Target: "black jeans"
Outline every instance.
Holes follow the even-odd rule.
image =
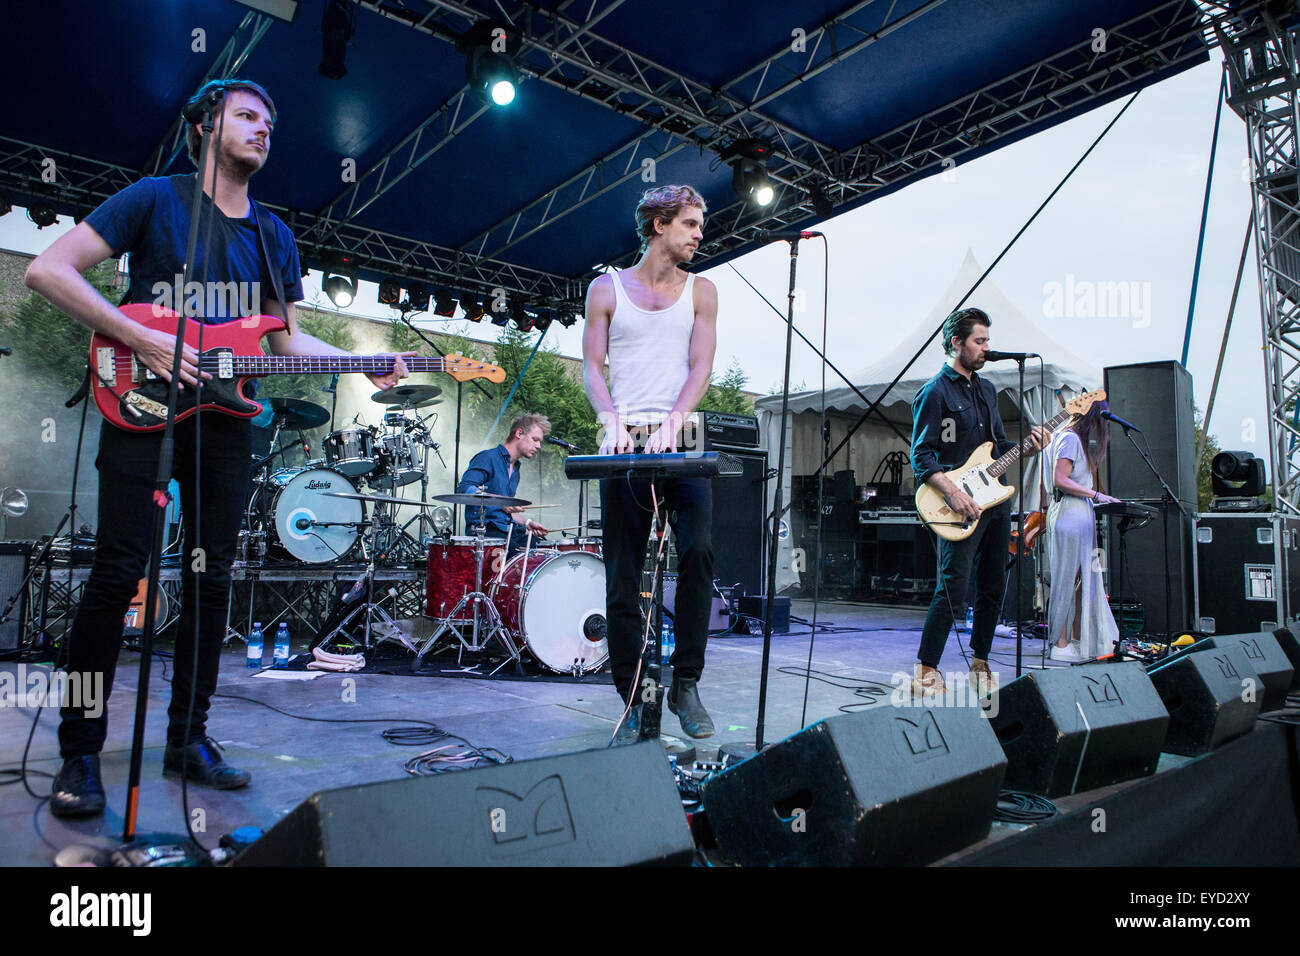
[[[651,528],[652,504],[649,481],[621,478],[600,481],[607,605],[607,631],[613,681],[625,701],[630,699],[644,632],[640,601],[644,558]],[[714,557],[711,544],[712,490],[710,479],[690,478],[655,482],[662,513],[666,506],[678,551],[678,574],[674,623],[675,649],[671,659],[674,679],[698,680],[703,670],[711,601]]]
[[[195,658],[193,636],[196,611],[200,628],[193,717],[187,740],[203,737],[227,626],[232,563],[249,484],[251,429],[249,421],[222,414],[204,413],[201,434],[202,475],[200,501],[195,500],[195,416],[176,425],[173,475],[180,486],[184,520],[182,608],[177,631],[167,741],[170,746],[185,745],[187,716]],[[107,700],[112,688],[123,631],[123,619],[140,579],[145,577],[155,508],[152,500],[162,433],[131,433],[103,423],[98,457],[99,485],[97,545],[92,569],[64,649],[64,668],[70,673],[103,674],[104,698],[99,716],[91,717],[82,708],[62,708],[59,732],[60,749],[63,759],[100,752],[107,734]],[[194,574],[195,548],[202,548],[203,571]]]
[[[990,649],[1005,586],[1010,528],[1010,502],[983,511],[975,531],[965,539],[954,543],[939,538],[940,579],[927,614],[918,655],[919,663],[937,668],[953,623],[953,614],[965,612],[972,566],[976,577],[976,595],[970,644],[973,657],[987,659]]]

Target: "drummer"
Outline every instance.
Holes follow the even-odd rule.
[[[538,452],[551,427],[548,419],[541,415],[525,413],[515,418],[509,429],[509,436],[505,443],[478,453],[470,461],[456,489],[459,494],[471,494],[479,490],[492,494],[514,497],[520,481],[519,459],[532,459]],[[528,530],[535,539],[547,535],[548,529],[525,515],[523,507],[495,508],[466,508],[467,531],[472,531],[482,513],[488,536],[505,539],[509,530],[509,556],[524,548]]]

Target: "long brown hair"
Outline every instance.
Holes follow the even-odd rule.
[[[1104,400],[1094,401],[1088,412],[1078,418],[1071,427],[1080,440],[1090,470],[1098,468],[1105,459],[1108,449],[1110,434],[1109,422],[1101,416],[1103,412],[1109,411],[1108,403]],[[1094,441],[1096,445],[1095,457],[1091,445]]]

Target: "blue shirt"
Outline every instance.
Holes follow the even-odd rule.
[[[487,493],[514,497],[520,481],[520,470],[512,465],[509,453],[502,443],[494,448],[481,451],[471,459],[456,489],[459,494],[472,494],[482,487]],[[511,516],[499,507],[486,508],[471,507],[466,509],[466,525],[468,530],[477,523],[480,510],[484,513],[486,525],[490,536],[505,538],[513,523]]]
[[[106,200],[84,219],[119,257],[129,252],[130,287],[125,302],[161,304],[180,313],[182,303],[180,287],[189,235],[191,205],[197,180],[194,175],[144,178]],[[202,199],[193,281],[204,283],[196,289],[185,290],[185,297],[199,300],[193,314],[211,325],[262,313],[261,298],[274,299],[274,286],[261,247],[256,221],[252,214],[239,220],[227,217],[205,194]],[[277,269],[289,304],[303,298],[301,270],[296,241],[286,225],[262,206],[257,214],[265,217],[276,248],[267,251]]]
[[[963,464],[981,443],[993,441],[995,459],[1016,445],[1007,439],[998,408],[996,390],[991,382],[972,372],[970,381],[946,363],[941,370],[918,392],[913,402],[912,466],[918,489],[933,473],[950,470]]]

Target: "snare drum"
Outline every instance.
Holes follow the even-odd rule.
[[[561,552],[572,552],[577,551],[588,552],[600,556],[602,552],[602,539],[598,537],[588,537],[584,538],[573,538],[563,539],[549,547]]]
[[[454,619],[449,617],[462,597],[474,591],[476,565],[474,551],[474,537],[456,536],[448,543],[435,543],[429,547],[426,575],[426,616],[440,620],[473,621],[473,604],[467,604]],[[484,543],[485,554],[482,575],[482,593],[488,593],[505,560],[504,538],[485,538]]]
[[[324,450],[328,467],[349,477],[357,477],[368,474],[378,466],[379,460],[374,445],[374,434],[370,429],[357,427],[335,431],[322,440],[322,446]]]
[[[494,582],[490,596],[506,628],[519,638],[535,659],[544,667],[556,673],[577,675],[599,670],[608,658],[605,610],[606,595],[604,566],[600,557],[586,550],[553,551],[545,550],[519,554],[506,565],[499,584]]]
[[[296,468],[278,471],[270,477],[271,503],[267,513],[272,516],[270,545],[276,551],[306,563],[323,563],[341,559],[352,550],[360,534],[359,524],[363,518],[362,501],[333,497],[328,492],[356,492],[355,485],[344,475],[326,468]]]

